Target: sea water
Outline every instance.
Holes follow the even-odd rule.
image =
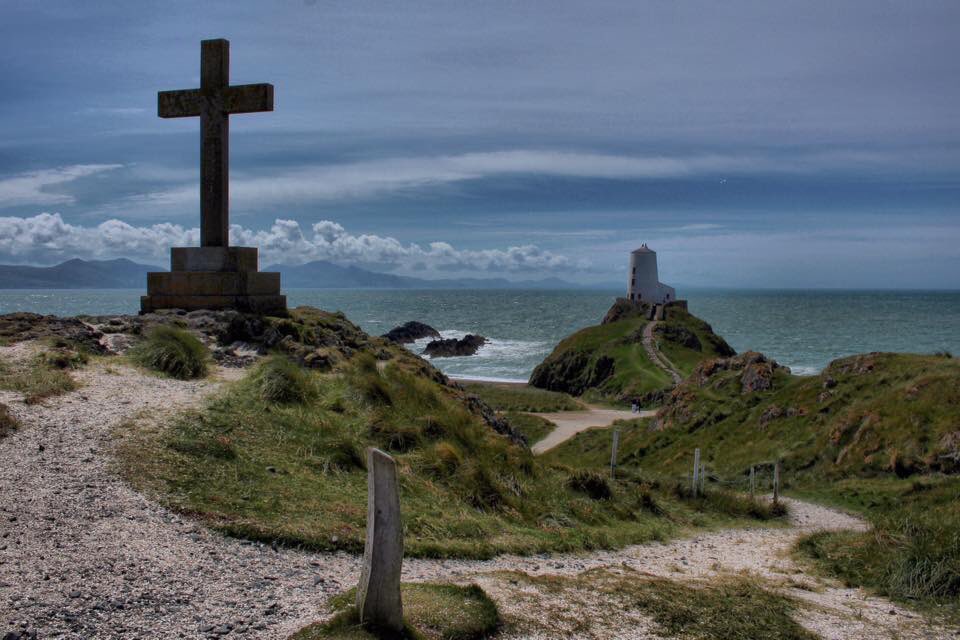
[[[947,350],[960,355],[960,292],[898,291],[698,290],[679,291],[689,302],[690,310],[713,326],[737,351],[759,350],[800,374],[815,374],[836,357],[871,351],[930,353]],[[461,337],[470,332],[486,336],[489,341],[475,356],[437,359],[432,362],[451,376],[481,379],[524,380],[561,339],[578,329],[598,323],[619,293],[614,291],[470,290],[320,290],[293,289],[287,291],[289,306],[306,305],[341,311],[371,334],[381,334],[408,320],[418,320],[437,328],[444,337]],[[0,314],[20,310],[59,315],[137,313],[140,290],[0,290]],[[411,348],[421,352],[427,341],[421,341]]]

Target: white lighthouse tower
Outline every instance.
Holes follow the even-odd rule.
[[[676,300],[676,293],[674,288],[659,282],[656,252],[652,250],[644,243],[641,247],[631,252],[629,280],[627,295],[629,301],[653,304],[662,304]]]

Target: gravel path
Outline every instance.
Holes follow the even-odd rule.
[[[127,367],[112,365],[115,375],[96,365],[76,374],[83,385],[78,391],[31,407],[17,401],[18,394],[0,391],[0,396],[24,427],[0,442],[0,637],[11,631],[36,631],[39,638],[196,638],[215,637],[284,638],[291,631],[315,619],[324,599],[346,586],[337,579],[354,574],[355,560],[344,554],[319,557],[292,551],[277,552],[266,546],[227,539],[154,504],[124,484],[110,469],[111,429],[123,421],[146,414],[156,418],[196,404],[221,386],[217,381],[177,381],[145,375]],[[0,348],[0,357],[11,358],[24,350],[18,345],[17,352]]]
[[[175,411],[194,406],[220,387],[218,380],[184,382],[153,377],[114,363],[109,369],[98,364],[76,374],[83,385],[78,391],[28,407],[13,393],[0,391],[0,402],[7,403],[24,427],[0,442],[0,637],[9,632],[35,631],[39,638],[87,639],[114,638],[234,638],[281,639],[324,614],[323,604],[331,594],[353,585],[359,574],[359,559],[345,554],[310,554],[225,538],[160,507],[129,488],[110,468],[111,431],[123,421],[163,419]],[[824,528],[858,528],[862,522],[822,507],[792,501],[795,528],[720,531],[666,544],[657,543],[579,556],[502,557],[489,561],[407,560],[403,579],[476,581],[487,589],[510,618],[521,622],[548,615],[552,606],[563,606],[578,621],[610,613],[597,598],[552,604],[549,594],[535,594],[535,602],[516,596],[520,587],[496,572],[512,568],[535,574],[573,574],[592,567],[625,565],[649,573],[683,580],[744,571],[761,576],[816,606],[805,610],[803,622],[826,638],[954,637],[885,600],[803,577],[786,552],[799,534]],[[627,612],[597,637],[655,638],[641,617]],[[522,623],[514,637],[589,637],[580,632],[528,633]],[[25,347],[0,348],[1,358],[21,356]],[[815,583],[817,591],[790,587],[790,583]]]
[[[653,333],[654,329],[660,322],[655,321],[650,321],[644,327],[642,337],[642,343],[649,357],[654,364],[669,374],[673,380],[674,384],[679,384],[683,381],[683,377],[676,369],[665,355],[657,348]]]
[[[652,417],[656,415],[656,410],[645,410],[635,413],[628,411],[597,408],[591,408],[583,411],[569,411],[550,413],[531,413],[535,415],[547,419],[555,424],[556,428],[545,437],[534,444],[531,448],[535,454],[541,454],[572,438],[577,434],[588,429],[597,427],[604,428],[611,426],[616,420],[627,420]]]

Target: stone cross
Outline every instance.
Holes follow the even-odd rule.
[[[366,537],[361,578],[357,589],[356,604],[361,623],[366,626],[389,632],[400,633],[404,627],[400,589],[400,581],[403,552],[403,535],[400,514],[399,488],[395,461],[391,456],[375,448],[369,448],[367,452],[368,470],[368,511]]]
[[[158,92],[158,115],[162,118],[201,117],[201,247],[227,247],[229,243],[228,195],[229,175],[228,141],[229,135],[229,114],[273,111],[273,88],[272,84],[229,85],[229,42],[223,39],[201,41],[201,86],[197,89]]]

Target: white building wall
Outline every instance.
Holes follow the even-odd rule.
[[[627,298],[633,301],[652,303],[656,304],[676,300],[676,294],[675,289],[659,282],[658,273],[657,257],[655,252],[644,246],[631,253],[628,277]]]

